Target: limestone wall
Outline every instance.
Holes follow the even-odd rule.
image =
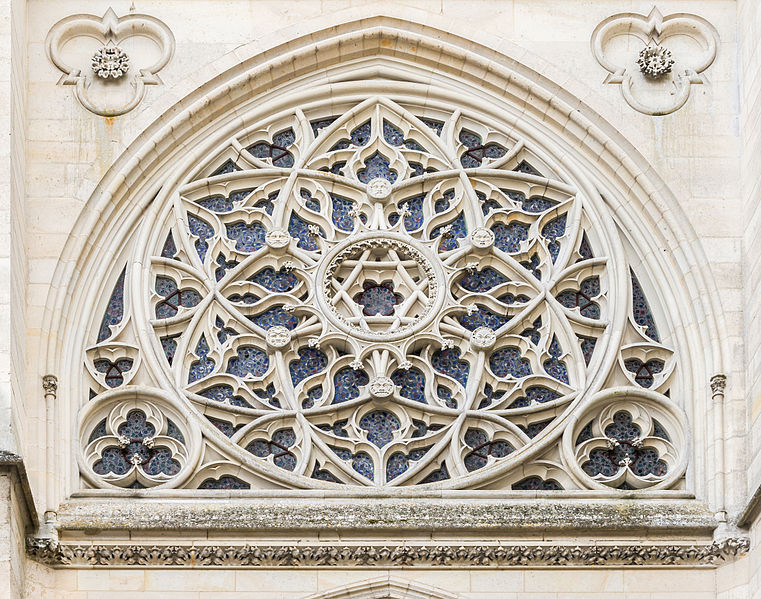
[[[133,599],[260,599],[306,599],[319,594],[351,588],[354,584],[383,577],[423,584],[462,599],[583,599],[587,597],[606,599],[715,599],[715,570],[623,570],[615,569],[581,570],[502,570],[474,571],[452,569],[429,571],[399,570],[301,570],[265,570],[249,571],[217,570],[213,572],[149,570],[112,570],[105,572],[86,570],[57,572],[54,579],[56,591],[40,595],[41,599]]]
[[[740,1],[738,5],[738,22],[742,35],[739,56],[740,60],[743,146],[742,163],[743,172],[742,189],[746,225],[744,241],[745,299],[747,354],[748,414],[752,429],[752,443],[749,449],[750,464],[749,489],[751,493],[761,482],[761,326],[761,303],[756,292],[761,278],[761,261],[759,257],[761,222],[761,44],[758,39],[761,28],[761,4],[749,1]]]

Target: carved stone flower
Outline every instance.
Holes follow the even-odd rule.
[[[649,45],[641,50],[637,62],[642,73],[651,78],[657,79],[671,72],[674,61],[671,51],[660,45]]]
[[[125,52],[116,46],[104,46],[95,52],[92,59],[92,68],[94,72],[99,78],[106,79],[118,79],[126,75],[129,69],[129,57]]]

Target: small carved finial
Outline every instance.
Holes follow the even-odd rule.
[[[45,375],[43,377],[42,384],[45,396],[52,396],[53,399],[55,399],[57,393],[58,381],[56,375]]]
[[[726,385],[726,376],[722,374],[718,374],[713,376],[710,380],[711,391],[713,395],[722,394],[724,393]]]

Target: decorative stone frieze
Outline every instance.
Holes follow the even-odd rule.
[[[647,115],[664,115],[676,111],[687,102],[692,85],[706,83],[704,73],[715,59],[719,40],[717,31],[707,20],[693,14],[677,13],[664,17],[656,7],[647,15],[632,13],[621,13],[612,16],[600,23],[593,33],[591,41],[593,54],[598,61],[609,73],[603,83],[620,85],[624,99],[634,109]],[[621,38],[632,38],[629,43],[620,43]]]
[[[483,568],[584,566],[592,567],[640,565],[681,567],[699,565],[716,565],[747,553],[750,546],[748,537],[737,537],[707,544],[642,544],[628,543],[587,545],[533,544],[485,544],[479,545],[445,544],[415,545],[394,543],[353,545],[225,545],[187,544],[160,545],[122,544],[67,544],[44,538],[28,538],[27,555],[40,562],[57,567],[194,567],[198,568],[235,567],[241,568],[346,567],[428,568],[451,567]]]
[[[45,45],[48,58],[63,74],[58,84],[74,86],[75,96],[86,109],[100,116],[112,117],[127,113],[138,105],[145,95],[145,86],[162,83],[157,73],[166,66],[174,53],[175,41],[169,28],[157,18],[147,15],[134,13],[119,17],[110,7],[102,17],[89,14],[77,14],[61,20],[52,27],[46,39]],[[125,51],[126,43],[130,50],[130,55]]]

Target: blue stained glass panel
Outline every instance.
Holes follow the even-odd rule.
[[[115,284],[104,314],[96,341],[101,342],[107,339],[111,336],[111,331],[110,326],[116,326],[122,321],[124,314],[124,284],[126,271],[126,267],[122,271]]]
[[[463,461],[468,471],[472,472],[481,468],[487,465],[489,456],[499,459],[509,455],[514,449],[508,442],[501,440],[490,441],[487,433],[481,429],[471,427],[466,430],[463,440],[467,446],[472,448],[472,451],[466,455]]]
[[[191,214],[187,215],[190,233],[200,238],[195,243],[195,247],[201,261],[205,260],[206,253],[208,249],[208,244],[207,240],[214,235],[214,231],[213,227],[203,220]]]
[[[335,226],[340,230],[349,232],[354,229],[354,216],[351,214],[355,207],[355,203],[351,200],[334,195],[331,195],[332,203],[332,220]]]
[[[525,396],[519,397],[510,404],[508,408],[518,408],[530,406],[533,403],[544,403],[555,400],[561,397],[561,394],[547,387],[535,385],[528,387],[525,391]]]
[[[494,224],[491,229],[495,236],[495,246],[499,249],[508,253],[514,253],[519,251],[521,242],[528,239],[529,225],[518,222],[513,222],[508,224],[498,223]]]
[[[252,346],[240,346],[237,351],[237,355],[229,360],[227,367],[226,372],[240,377],[244,377],[250,374],[255,377],[260,377],[264,375],[269,367],[269,359],[266,353]]]
[[[232,160],[228,160],[217,169],[209,176],[214,176],[231,173],[236,171],[241,170]]]
[[[562,349],[556,337],[554,335],[549,348],[550,359],[546,360],[543,365],[547,374],[565,383],[569,383],[567,367],[564,362],[559,359],[562,354]]]
[[[541,272],[539,268],[540,262],[538,255],[535,252],[531,257],[529,261],[521,261],[520,263],[525,269],[530,271],[534,275],[536,279],[541,280],[542,276]]]
[[[352,130],[350,136],[352,143],[356,146],[363,146],[367,144],[370,138],[371,132],[371,125],[370,120]]]
[[[468,231],[466,222],[463,213],[460,213],[454,220],[447,224],[438,226],[433,229],[430,236],[432,240],[442,235],[442,238],[438,248],[440,252],[449,251],[453,250],[459,247],[458,239],[467,237]],[[448,232],[443,230],[448,227]]]
[[[435,131],[438,136],[440,136],[443,130],[444,123],[440,121],[433,119],[419,117],[420,119],[426,126]]]
[[[173,259],[177,253],[177,249],[173,236],[172,232],[170,231],[167,236],[166,240],[161,253],[161,257]]]
[[[563,487],[558,482],[553,479],[544,480],[537,476],[533,476],[522,479],[512,485],[512,490],[531,490],[535,491],[548,490],[563,490]]]
[[[283,326],[290,330],[294,330],[298,326],[299,320],[294,314],[285,311],[282,306],[275,306],[255,316],[248,318],[257,325],[266,330],[276,326]]]
[[[293,237],[299,240],[297,244],[298,247],[309,251],[315,251],[319,249],[315,236],[318,235],[324,238],[326,237],[324,230],[319,226],[316,234],[309,231],[310,223],[303,220],[292,212],[289,222],[288,232]]]
[[[496,351],[489,357],[489,364],[490,368],[495,375],[501,378],[509,376],[516,378],[521,378],[532,374],[532,370],[529,361],[522,357],[519,347],[506,347]]]
[[[392,281],[386,281],[380,284],[370,281],[363,282],[363,291],[354,297],[354,301],[358,304],[363,306],[363,313],[368,316],[381,315],[388,316],[393,314],[395,306],[402,303],[405,299],[399,294],[394,292],[394,285]]]
[[[274,201],[278,199],[279,191],[276,191],[271,193],[265,198],[258,200],[254,205],[255,209],[256,208],[264,209],[268,215],[272,215],[274,208]]]
[[[252,407],[246,400],[239,396],[234,395],[233,388],[228,385],[215,385],[199,392],[198,394],[203,397],[210,400],[222,403],[227,403],[234,406],[250,408]]]
[[[594,258],[593,252],[591,246],[585,232],[582,235],[582,239],[579,246],[578,252],[580,256],[580,260],[585,260]]]
[[[376,178],[384,178],[393,184],[398,179],[398,173],[390,168],[389,160],[377,152],[365,161],[365,168],[358,172],[358,179],[365,184]]]
[[[395,385],[399,387],[399,394],[405,398],[422,403],[427,403],[425,396],[425,375],[418,369],[413,367],[408,369],[397,369],[392,373],[391,378]]]
[[[320,119],[310,122],[313,133],[316,139],[322,132],[322,130],[330,126],[339,117],[327,117],[329,118]]]
[[[264,439],[256,439],[246,446],[246,450],[258,457],[262,458],[266,458],[272,455],[274,464],[286,470],[293,471],[297,464],[296,456],[288,450],[296,441],[296,437],[293,429],[285,428],[274,432],[270,440]]]
[[[404,218],[404,226],[407,231],[413,231],[418,229],[424,224],[423,207],[423,202],[426,196],[423,195],[409,198],[399,203],[398,207],[400,211],[404,212],[406,211]]]
[[[663,371],[665,365],[664,361],[657,359],[652,359],[645,362],[636,358],[631,358],[624,361],[626,369],[635,374],[635,382],[641,386],[649,389],[654,384],[654,375],[658,374]]]
[[[435,482],[439,482],[444,480],[448,480],[450,476],[445,462],[442,462],[441,466],[437,469],[428,474],[419,484],[426,484]]]
[[[299,359],[291,361],[289,365],[289,369],[292,382],[295,388],[301,381],[307,378],[322,371],[327,367],[328,361],[327,356],[322,352],[315,348],[300,348],[298,351]]]
[[[194,354],[200,359],[192,363],[189,370],[188,382],[191,383],[206,377],[213,372],[216,363],[208,356],[210,349],[204,335],[201,335]]]
[[[366,414],[359,420],[359,427],[367,432],[367,438],[369,442],[374,444],[380,448],[393,441],[393,432],[399,430],[401,425],[399,419],[391,412],[384,410],[377,410]]]
[[[262,286],[270,291],[281,293],[285,293],[294,289],[298,282],[298,278],[291,270],[283,268],[277,271],[270,267],[266,267],[249,278],[249,280]]]
[[[459,382],[464,387],[466,387],[470,368],[469,362],[460,359],[460,351],[457,347],[435,351],[431,359],[431,364],[435,370],[452,378]]]
[[[457,409],[457,404],[456,400],[452,397],[452,391],[447,387],[440,385],[437,388],[437,394],[438,398],[442,400],[446,406],[451,409]]]
[[[251,224],[247,224],[243,222],[238,222],[226,225],[227,237],[232,240],[236,241],[236,250],[243,252],[252,252],[264,246],[265,242],[266,228],[260,223],[256,222]]]
[[[199,485],[198,489],[222,489],[226,490],[249,489],[251,484],[245,482],[238,478],[230,475],[223,475],[217,479],[211,478],[207,478]]]
[[[313,197],[310,191],[306,189],[300,189],[300,195],[304,202],[305,207],[315,212],[320,212],[321,207],[320,203],[317,199]]]
[[[548,249],[553,263],[555,262],[559,254],[560,248],[560,243],[556,240],[565,234],[567,217],[567,214],[562,214],[545,224],[541,231],[542,236],[548,241]]]
[[[220,253],[217,257],[215,261],[218,267],[215,271],[215,277],[217,281],[220,281],[224,276],[227,271],[232,269],[236,267],[239,263],[233,259],[228,261],[224,255]]]
[[[653,315],[641,286],[632,269],[631,272],[632,293],[633,307],[633,316],[636,323],[645,328],[645,334],[654,341],[660,341],[659,336]]]
[[[480,327],[486,327],[497,330],[509,321],[509,317],[497,314],[485,307],[479,305],[477,310],[471,314],[464,314],[458,318],[460,324],[467,329],[472,331]]]
[[[519,165],[513,170],[516,172],[520,172],[530,174],[536,176],[544,176],[540,172],[527,162],[524,160],[519,163]]]
[[[459,281],[459,285],[464,289],[471,292],[485,292],[501,284],[508,282],[507,278],[491,267],[487,267],[481,270],[469,270]]]
[[[333,378],[334,386],[334,394],[333,405],[354,399],[360,395],[360,391],[359,387],[369,384],[369,378],[366,372],[362,370],[356,370],[347,367],[337,371]]]

